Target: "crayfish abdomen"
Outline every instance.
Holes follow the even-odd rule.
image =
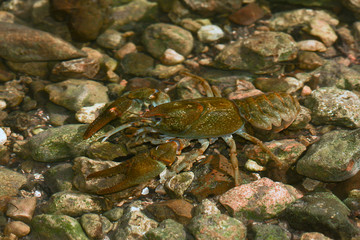
[[[298,101],[292,96],[286,93],[278,93],[269,93],[241,99],[234,100],[239,109],[240,114],[246,122],[250,123],[253,127],[264,130],[271,130],[275,132],[278,132],[286,128],[294,121],[298,114],[300,110],[300,106]]]
[[[156,107],[147,112],[142,116],[145,118],[151,118],[153,123],[152,127],[161,133],[171,136],[185,138],[210,138],[219,137],[232,134],[242,128],[245,123],[239,112],[238,108],[234,102],[225,98],[214,97],[212,98],[201,98],[197,99],[176,101],[163,104]]]

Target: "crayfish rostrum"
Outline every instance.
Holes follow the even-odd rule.
[[[205,89],[207,97],[195,99],[172,101],[162,92],[147,88],[136,90],[120,98],[106,108],[94,122],[90,124],[84,135],[85,140],[113,119],[121,117],[125,123],[104,136],[104,141],[113,134],[126,128],[133,126],[141,127],[138,132],[155,131],[167,136],[166,140],[173,139],[198,139],[202,147],[186,161],[191,162],[204,152],[210,144],[209,139],[222,138],[230,148],[230,159],[234,170],[235,185],[240,185],[240,179],[236,149],[236,145],[232,135],[236,134],[247,140],[259,145],[271,158],[276,165],[280,165],[278,158],[264,145],[262,141],[247,133],[245,129],[245,124],[249,124],[256,128],[264,130],[280,131],[286,128],[294,121],[300,110],[300,105],[294,97],[285,93],[269,93],[237,100],[230,100],[222,97],[210,87],[206,80],[190,73],[183,73],[199,80]],[[138,184],[149,179],[144,177],[145,171],[147,176],[152,177],[157,174],[164,167],[157,168],[153,162],[154,157],[149,158],[142,158],[141,163],[137,160],[127,165],[128,177],[126,181]],[[120,165],[112,168],[90,174],[88,178],[109,176],[115,174]],[[98,192],[100,194],[108,194],[128,188],[128,184],[121,182],[111,187]],[[129,117],[135,109],[140,110],[142,102],[154,106],[139,117]],[[185,168],[183,163],[172,164],[173,169],[178,172]],[[167,158],[166,165],[171,165],[174,159]]]

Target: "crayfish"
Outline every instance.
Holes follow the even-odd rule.
[[[300,110],[299,102],[292,96],[286,93],[269,93],[237,100],[231,100],[221,97],[218,91],[214,91],[205,79],[186,72],[185,75],[198,79],[204,87],[207,97],[187,100],[170,101],[169,97],[164,93],[153,89],[145,88],[136,90],[121,97],[104,110],[89,126],[84,134],[84,139],[88,138],[105,125],[116,118],[121,118],[125,122],[120,126],[105,134],[103,141],[115,133],[132,126],[140,127],[139,132],[155,131],[167,136],[166,141],[170,139],[198,139],[201,146],[188,162],[193,161],[205,151],[210,144],[209,139],[222,138],[230,148],[230,160],[234,169],[235,186],[240,184],[240,178],[236,148],[236,144],[233,138],[233,133],[256,144],[267,153],[276,165],[280,165],[279,159],[264,145],[262,141],[246,132],[245,123],[259,129],[278,132],[286,128],[294,121]],[[120,191],[148,180],[163,170],[166,164],[178,172],[185,168],[183,163],[172,164],[176,157],[163,157],[164,153],[160,150],[160,155],[155,154],[157,150],[152,150],[148,155],[134,160],[130,159],[128,164],[123,164],[88,175],[88,179],[96,177],[105,177],[113,175],[121,168],[126,168],[128,179],[98,192],[98,194],[108,194]],[[140,110],[143,103],[147,106],[153,106],[138,117],[132,117],[130,113]],[[157,147],[173,153],[180,146],[172,144]],[[156,156],[161,163],[155,163]]]

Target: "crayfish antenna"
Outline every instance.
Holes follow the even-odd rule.
[[[210,85],[207,80],[201,77],[190,73],[186,71],[183,71],[179,73],[182,75],[188,76],[190,77],[199,80],[201,85],[204,89],[207,97],[214,97],[214,93],[216,95],[220,94],[216,91],[215,93]]]
[[[107,132],[103,135],[98,138],[97,140],[103,139],[102,140],[101,142],[104,142],[110,137],[118,132],[123,130],[124,129],[128,128],[132,126],[133,122],[129,123],[127,123],[113,129]]]

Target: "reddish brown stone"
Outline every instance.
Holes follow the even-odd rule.
[[[191,192],[199,201],[206,198],[207,197],[213,195],[218,195],[222,194],[234,186],[234,182],[232,178],[231,178],[227,175],[214,169],[209,173],[202,178],[196,180],[203,183],[207,183],[201,185],[196,188],[194,188]]]
[[[351,190],[360,188],[360,172],[357,173],[357,174],[350,178],[345,181],[339,183],[333,186],[330,186],[334,188],[332,188],[332,192],[336,195],[341,199],[342,199],[346,198]]]
[[[233,22],[240,25],[250,25],[265,16],[265,12],[258,4],[254,3],[251,3],[243,7],[229,16],[229,19]]]
[[[198,166],[201,169],[206,169],[211,167],[211,171],[204,173],[200,171],[194,171],[197,179],[196,182],[202,183],[197,185],[190,191],[199,201],[209,196],[214,195],[218,195],[222,194],[234,186],[234,182],[233,178],[234,172],[232,165],[228,159],[222,155],[210,155],[202,164]]]
[[[26,222],[30,222],[33,216],[35,210],[36,204],[36,200],[35,196],[30,198],[18,198],[14,199],[9,202],[8,207],[6,214],[7,216],[12,218],[13,219],[22,221]]]
[[[232,177],[234,177],[234,169],[232,165],[228,159],[225,156],[221,155],[211,155],[207,158],[209,158],[210,163],[213,168],[227,174]]]
[[[128,55],[126,54],[137,52],[137,49],[135,44],[131,42],[130,42],[128,43],[127,43],[115,52],[115,58],[119,60],[123,59],[125,55]]]
[[[182,224],[188,224],[192,218],[192,213],[193,205],[185,200],[181,199],[175,199],[173,200],[168,200],[163,202],[157,203],[147,206],[146,210],[152,214],[155,218],[156,220],[160,222],[166,219],[172,219]]]

